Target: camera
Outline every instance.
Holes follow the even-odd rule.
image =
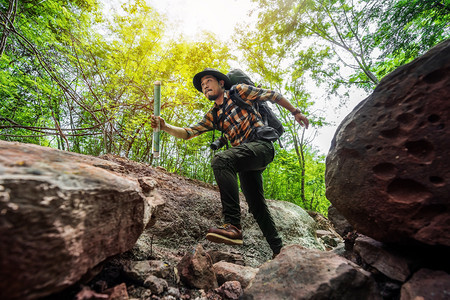
[[[227,140],[223,137],[221,137],[210,144],[210,148],[215,151],[216,150],[220,149],[221,148],[226,145]]]

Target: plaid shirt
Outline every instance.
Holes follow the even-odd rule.
[[[190,139],[203,133],[214,129],[213,114],[216,110],[218,123],[216,128],[224,132],[224,136],[229,140],[232,146],[236,146],[245,142],[252,134],[255,128],[263,126],[263,122],[254,115],[241,108],[233,102],[229,95],[229,90],[224,93],[224,104],[220,106],[216,104],[209,110],[200,122],[194,125],[184,128],[188,134]],[[236,88],[241,98],[251,105],[256,101],[269,101],[276,103],[282,98],[281,94],[274,91],[263,89],[248,85],[242,84],[238,84]]]

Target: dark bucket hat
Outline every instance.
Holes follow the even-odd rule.
[[[194,76],[193,81],[194,86],[198,91],[202,92],[201,83],[201,78],[202,78],[207,75],[211,75],[215,77],[218,81],[223,80],[225,89],[228,90],[230,89],[232,85],[230,79],[224,74],[213,68],[205,68],[203,71],[198,73]]]

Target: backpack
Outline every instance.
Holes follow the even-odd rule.
[[[242,99],[236,90],[236,85],[241,83],[250,85],[255,86],[253,82],[242,70],[238,69],[232,69],[227,75],[231,82],[232,86],[230,90],[230,96],[234,103],[244,109],[255,115],[264,123],[266,128],[261,128],[260,132],[258,137],[272,141],[278,140],[284,132],[285,130],[281,122],[277,117],[270,107],[266,102],[259,101],[255,101],[253,105],[254,106],[250,105]],[[259,115],[256,113],[257,111]]]

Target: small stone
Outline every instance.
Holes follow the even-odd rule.
[[[194,253],[189,253],[185,255],[179,263],[177,267],[180,278],[187,286],[194,287],[199,289],[210,290],[218,287],[216,276],[214,272],[213,267],[212,261],[209,255],[204,251],[203,247],[199,244],[195,249]]]
[[[359,254],[365,263],[373,267],[388,277],[397,281],[404,282],[411,274],[411,265],[414,263],[405,257],[405,256],[395,252],[391,249],[388,249],[383,243],[362,235],[360,235],[356,238],[354,248],[355,252]]]
[[[246,288],[257,273],[259,269],[245,266],[238,265],[231,263],[221,261],[213,265],[215,274],[216,274],[218,283],[223,284],[229,281],[237,281],[241,283],[242,288]]]
[[[178,299],[181,297],[181,294],[179,289],[175,287],[169,287],[167,291],[167,294],[172,296]]]
[[[214,291],[219,294],[223,299],[236,300],[241,299],[241,298],[243,294],[243,290],[239,281],[227,281],[221,286]]]
[[[124,283],[121,284],[116,286],[110,289],[106,290],[105,289],[105,293],[109,295],[109,296],[108,300],[129,300],[126,284]]]
[[[168,287],[167,281],[164,280],[153,275],[149,275],[144,282],[144,287],[149,288],[153,294],[157,294],[158,295],[163,293]]]

